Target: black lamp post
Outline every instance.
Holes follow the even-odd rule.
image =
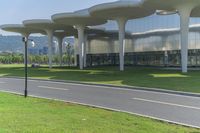
[[[26,38],[28,37],[23,37],[22,40],[24,42],[25,50],[25,58],[24,56],[25,63],[24,61],[25,65],[25,84],[24,97],[26,98],[28,95],[27,83],[28,79],[27,80],[28,76],[28,64],[27,66],[28,62],[27,60],[28,56],[27,58],[28,54],[27,56],[28,41],[34,42],[33,41],[33,40]]]

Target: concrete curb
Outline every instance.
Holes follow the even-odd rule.
[[[89,83],[83,82],[74,81],[66,80],[55,80],[34,78],[29,78],[29,80],[33,80],[48,81],[56,82],[67,83],[81,84],[85,85],[89,85],[93,86],[91,85],[106,87],[112,87],[124,89],[136,90],[140,90],[154,92],[164,93],[171,94],[181,95],[185,96],[200,97],[200,93],[194,93],[179,91],[166,90],[159,88],[150,88],[146,87],[130,86],[121,86],[106,84]],[[10,78],[23,79],[25,79],[21,77],[9,76],[3,76],[5,77],[0,77],[1,78]]]

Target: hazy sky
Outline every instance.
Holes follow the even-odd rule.
[[[20,24],[23,20],[30,19],[35,19],[39,18],[40,19],[44,18],[46,19],[50,19],[51,15],[56,14],[54,13],[69,12],[74,11],[82,9],[87,8],[94,5],[107,2],[115,1],[117,0],[0,0],[0,25],[5,24]],[[0,29],[0,34],[6,35],[7,34],[12,34],[14,33],[5,32],[1,30]]]

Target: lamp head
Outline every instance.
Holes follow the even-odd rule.
[[[29,41],[28,40],[26,37],[22,37],[22,41],[25,42]]]

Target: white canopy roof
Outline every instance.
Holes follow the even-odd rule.
[[[102,4],[94,6],[89,9],[89,11],[92,16],[107,19],[111,19],[122,18],[133,19],[140,18],[151,15],[152,14],[156,11],[154,9],[149,6],[147,6],[143,5],[143,1],[139,0],[128,0],[124,1],[119,1],[107,3]]]
[[[34,19],[30,20],[27,20],[23,21],[23,24],[27,27],[35,28],[43,30],[60,30],[71,31],[75,29],[71,26],[69,26],[61,24],[57,24],[51,21],[52,20],[44,19]]]
[[[176,8],[182,5],[190,6],[191,5],[195,7],[192,12],[191,15],[191,17],[199,17],[200,15],[200,0],[145,0],[144,5],[146,6],[150,6],[155,9],[160,10],[172,11],[176,11],[178,9]]]
[[[18,33],[25,35],[24,34],[28,35],[27,34],[35,33],[39,33],[44,34],[46,33],[42,30],[40,30],[32,28],[25,27],[24,25],[20,24],[8,24],[0,26],[1,29],[6,31]]]
[[[106,23],[106,21],[98,18],[92,17],[90,15],[88,11],[88,9],[83,9],[85,10],[82,10],[70,13],[64,13],[56,14],[52,16],[52,19],[54,22],[68,25],[74,25],[72,26],[78,25],[91,26],[98,25]]]

